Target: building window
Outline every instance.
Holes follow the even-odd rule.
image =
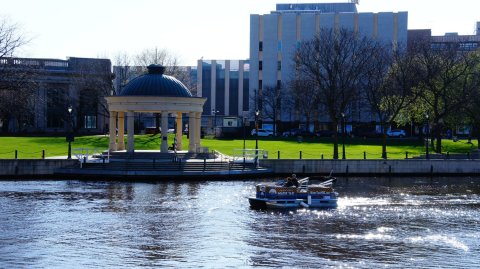
[[[282,49],[282,43],[283,42],[279,41],[278,40],[277,47],[278,52],[280,52]]]
[[[263,62],[261,61],[259,61],[259,70],[263,70]]]
[[[96,124],[96,116],[85,116],[84,121],[84,128],[87,129],[95,129],[97,127]]]
[[[263,43],[261,40],[259,43],[259,51],[263,51]]]
[[[277,80],[277,87],[279,90],[282,86],[282,84],[281,80]]]
[[[459,50],[464,51],[473,51],[477,49],[478,44],[473,42],[467,42],[465,43],[460,43],[459,46]]]
[[[263,81],[261,80],[258,81],[258,87],[260,91],[263,87]]]
[[[281,69],[281,64],[282,66],[281,61],[278,61],[277,64],[277,70],[280,71]]]

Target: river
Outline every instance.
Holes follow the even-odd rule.
[[[472,268],[479,266],[480,257],[480,178],[340,178],[335,186],[340,195],[338,208],[331,210],[262,211],[250,209],[246,198],[254,194],[254,185],[263,180],[227,181],[111,182],[64,180],[0,181],[0,268],[218,268],[259,267],[317,268],[321,267],[366,268]]]

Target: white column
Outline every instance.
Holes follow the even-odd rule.
[[[178,150],[182,150],[182,131],[183,133],[182,126],[182,114],[181,112],[177,112],[176,123],[176,133],[175,135],[177,143],[176,145],[176,149]]]
[[[127,140],[128,145],[127,152],[132,153],[134,152],[134,111],[128,111],[127,114],[127,128],[128,142]]]
[[[161,146],[160,151],[163,153],[167,153],[168,151],[168,112],[164,111],[162,111],[161,114]]]
[[[225,86],[224,92],[225,90],[224,101],[224,111],[223,115],[228,116],[230,115],[230,60],[226,60],[225,63],[225,68],[224,73],[225,71],[224,79],[225,77],[225,81],[224,88]]]
[[[203,92],[202,91],[203,83],[202,79],[203,73],[203,60],[198,60],[197,63],[197,97],[202,97]]]
[[[210,91],[211,89],[210,96],[210,105],[211,109],[216,109],[216,80],[217,76],[216,71],[216,60],[212,60],[211,63],[211,86]]]
[[[117,150],[116,135],[116,118],[117,112],[111,111],[110,110],[109,127],[109,150],[110,152],[115,151]]]
[[[201,114],[200,112],[196,112],[195,115],[195,148],[197,152],[201,146]]]
[[[125,150],[124,131],[124,114],[126,114],[122,111],[123,112],[118,112],[118,139],[117,150]]]
[[[195,113],[193,112],[189,112],[189,124],[188,128],[189,134],[189,152],[196,152],[195,145]]]
[[[244,81],[243,83],[244,77],[244,62],[245,61],[241,60],[239,62],[239,70],[238,89],[238,101],[237,112],[239,116],[242,116],[243,114],[243,93]]]

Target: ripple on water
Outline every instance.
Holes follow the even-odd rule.
[[[473,267],[480,258],[479,233],[480,181],[444,180],[419,180],[349,179],[348,183],[339,179],[337,190],[340,194],[339,207],[333,210],[304,209],[283,211],[250,210],[246,197],[254,194],[255,181],[174,182],[152,183],[58,181],[0,182],[0,258],[0,267],[62,267],[103,268],[202,267],[213,268],[236,267],[334,267],[357,268],[388,267]]]

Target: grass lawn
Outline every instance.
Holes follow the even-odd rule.
[[[268,138],[260,137],[258,143],[260,149],[268,150],[269,158],[276,159],[279,151],[281,159],[299,159],[301,150],[303,159],[319,159],[322,155],[326,159],[331,159],[333,155],[333,138],[304,138],[302,142],[297,142],[296,138]],[[65,141],[65,137],[0,137],[0,159],[14,158],[16,149],[18,153],[18,158],[41,158],[44,149],[46,157],[61,156],[66,156],[68,143]],[[379,159],[381,155],[381,139],[347,138],[345,142],[346,154],[347,159],[363,159],[364,151],[368,159]],[[425,150],[424,144],[414,138],[408,139],[387,139],[387,150],[389,159],[403,159],[407,150],[409,158],[423,154]],[[207,147],[211,150],[216,150],[228,155],[233,155],[234,149],[243,149],[243,139],[230,140],[226,139],[215,139],[211,137],[207,137],[202,140],[202,147]],[[84,148],[104,150],[108,148],[108,136],[78,136],[72,144],[72,149]],[[472,140],[473,144],[469,144],[466,139],[455,142],[451,140],[442,140],[443,152],[458,153],[465,153],[477,147],[477,140]],[[135,149],[160,149],[160,139],[158,135],[135,135]],[[248,137],[245,141],[246,148],[255,149],[255,137]],[[188,148],[188,139],[184,135],[183,140],[184,148]],[[340,158],[342,153],[342,145],[340,138],[339,151]],[[173,141],[173,135],[169,135],[169,146]]]

